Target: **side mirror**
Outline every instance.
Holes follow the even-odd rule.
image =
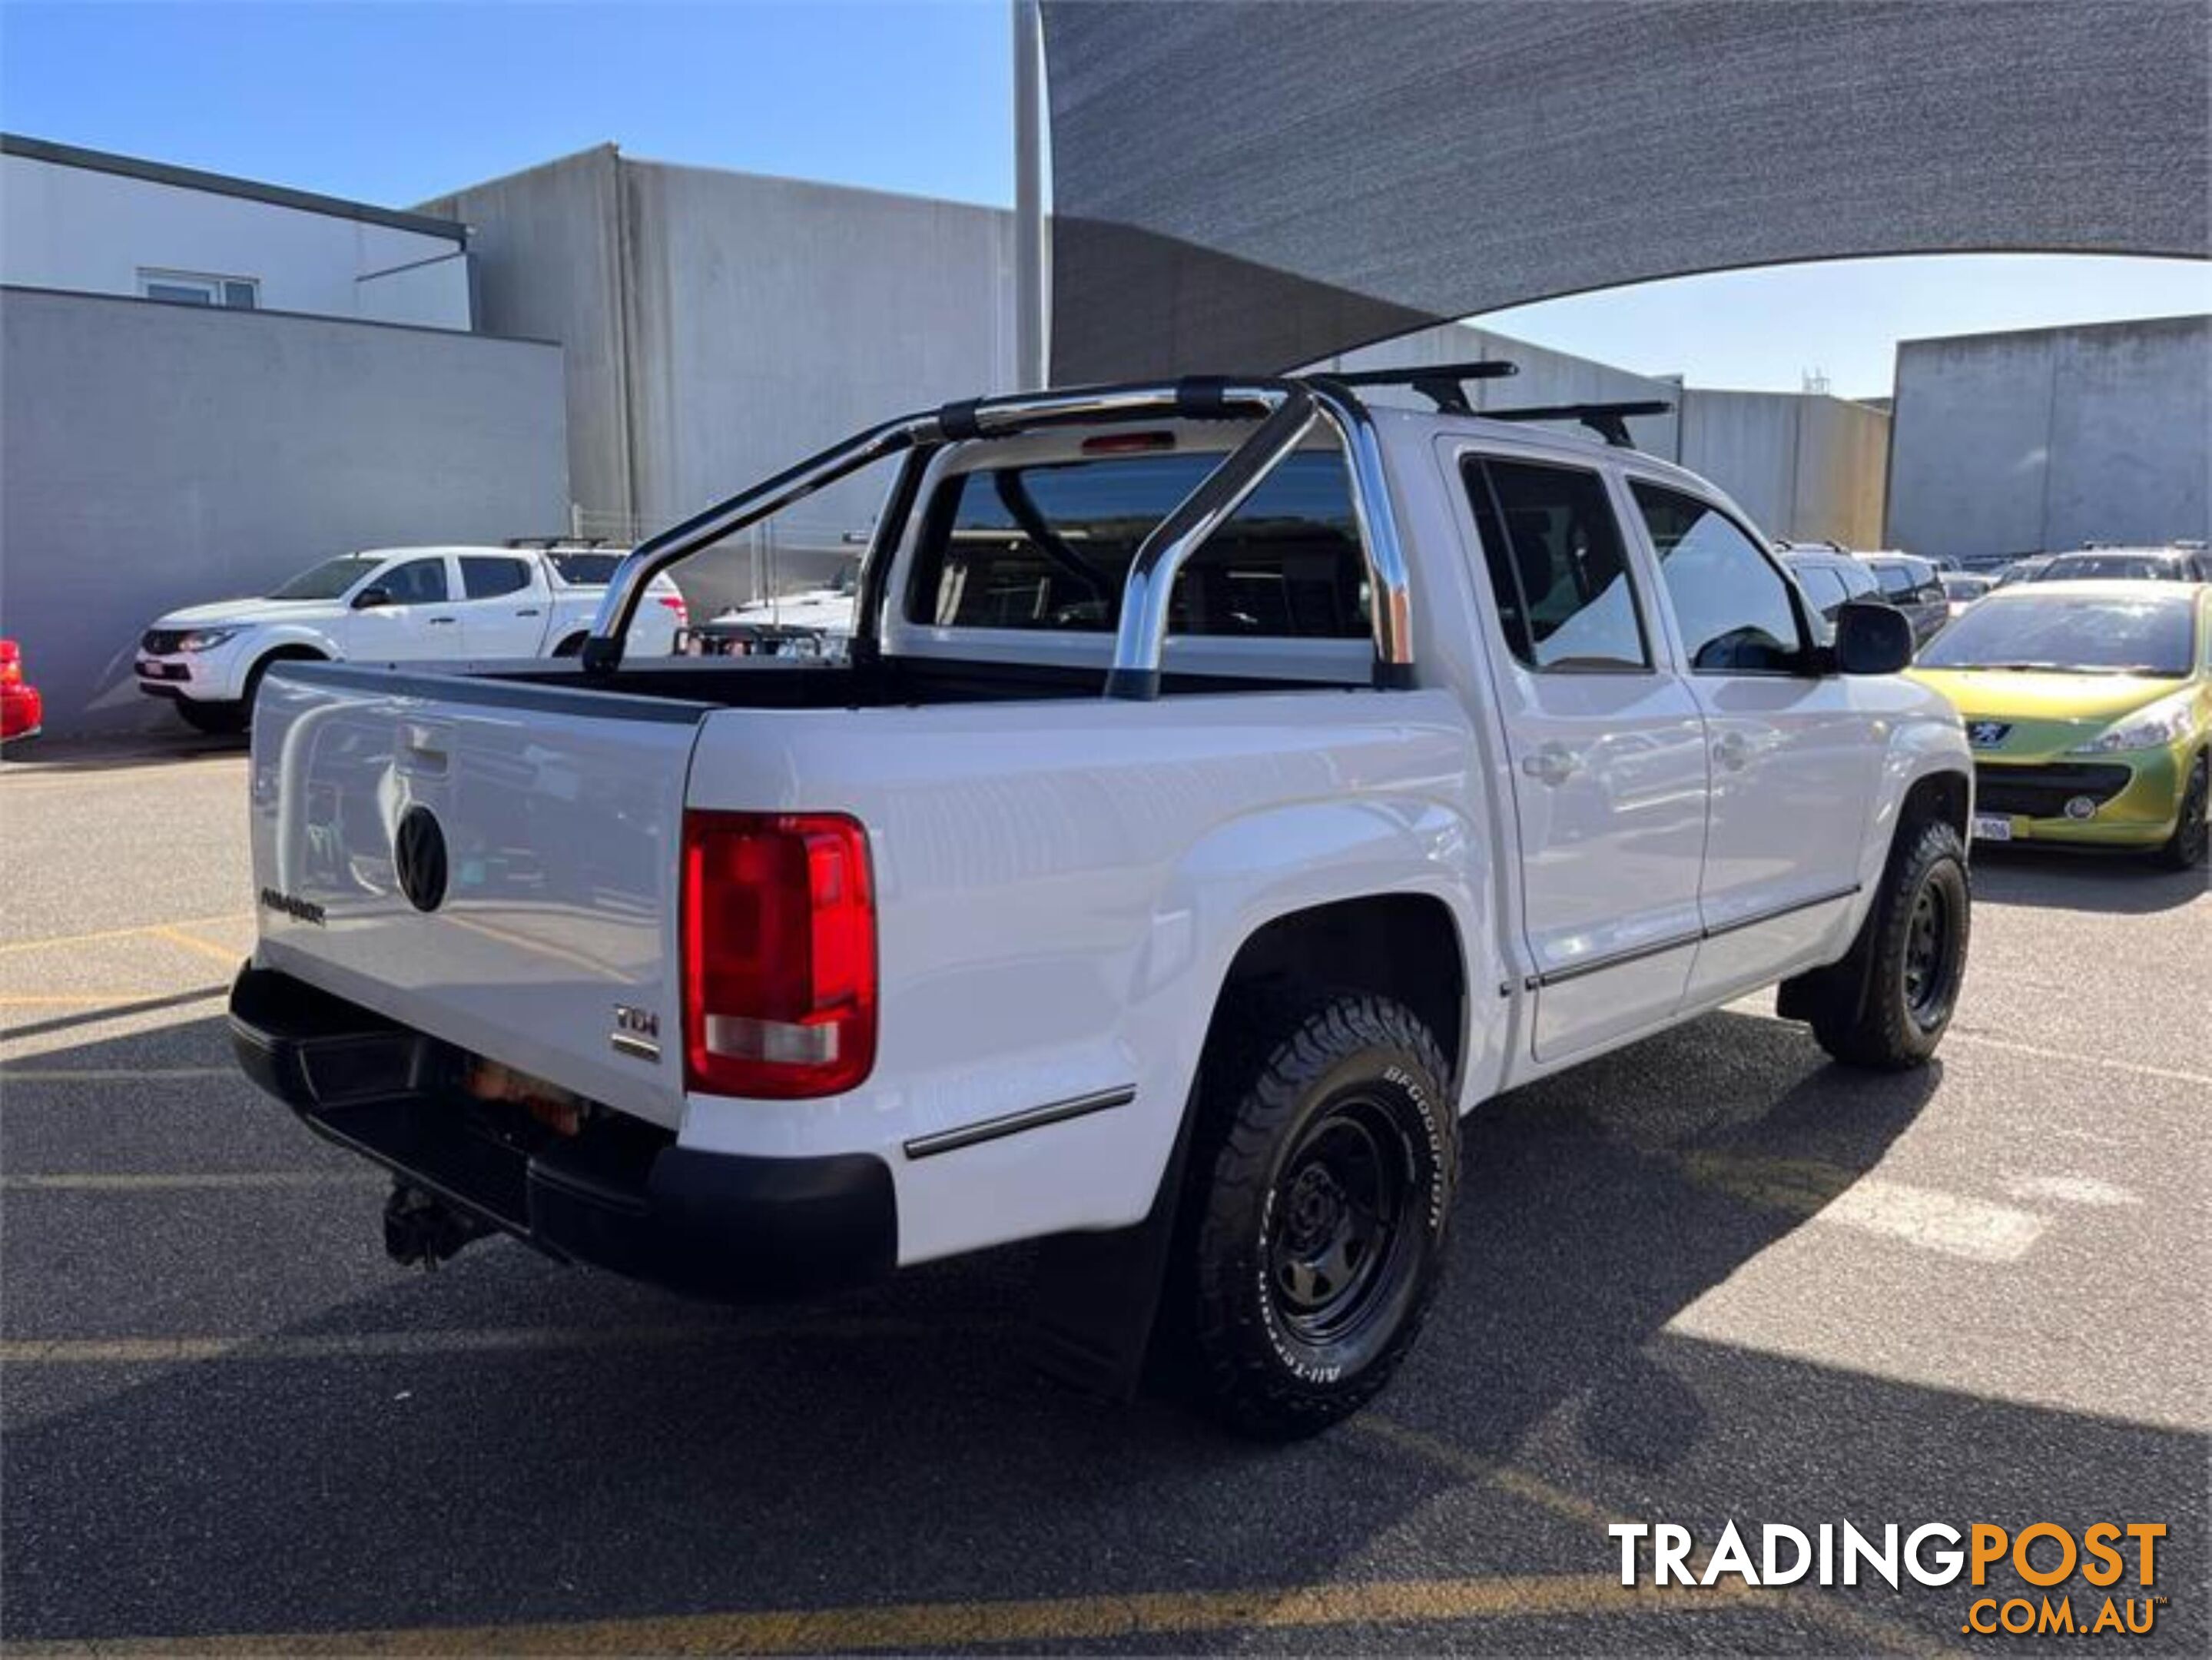
[[[386,606],[392,603],[389,591],[381,587],[374,586],[362,589],[351,602],[351,609],[364,610]]]
[[[1905,613],[1890,605],[1861,600],[1845,602],[1838,612],[1832,652],[1837,671],[1845,674],[1875,675],[1897,673],[1911,665],[1915,649],[1911,623]]]

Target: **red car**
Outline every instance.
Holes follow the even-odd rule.
[[[0,639],[0,742],[36,735],[42,727],[43,701],[38,690],[26,680],[19,644],[14,640]]]

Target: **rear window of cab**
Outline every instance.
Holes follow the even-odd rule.
[[[1123,584],[1141,541],[1222,460],[1218,453],[1189,453],[1037,464],[954,474],[942,481],[924,520],[922,538],[905,601],[907,620],[925,626],[1099,634],[1116,628]],[[1274,470],[1177,574],[1170,608],[1169,633],[1181,635],[1354,639],[1370,633],[1365,574],[1342,453],[1316,450],[1293,454]]]

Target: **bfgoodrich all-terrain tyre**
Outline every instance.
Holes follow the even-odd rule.
[[[1208,1059],[1177,1279],[1194,1379],[1205,1406],[1234,1430],[1280,1440],[1313,1433],[1354,1411],[1382,1388],[1414,1341],[1437,1282],[1456,1172],[1457,1126],[1443,1058],[1432,1034],[1402,1005],[1379,996],[1343,994],[1231,1018]]]
[[[1881,1070],[1903,1070],[1922,1065],[1932,1055],[1950,1021],[1963,979],[1971,931],[1971,890],[1964,845],[1949,824],[1931,819],[1902,828],[1886,868],[1881,890],[1848,958],[1816,977],[1808,1014],[1815,1039],[1832,1056],[1847,1064]]]

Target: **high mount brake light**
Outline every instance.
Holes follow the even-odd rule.
[[[702,1092],[770,1098],[805,1098],[842,1092],[863,1082],[872,1068],[876,1049],[878,981],[872,887],[866,831],[846,816],[691,812],[684,816],[683,921],[684,1034],[688,1088]]]
[[[1082,442],[1081,450],[1085,455],[1125,454],[1173,450],[1176,443],[1174,434],[1164,431],[1138,431],[1101,435],[1087,438]]]

